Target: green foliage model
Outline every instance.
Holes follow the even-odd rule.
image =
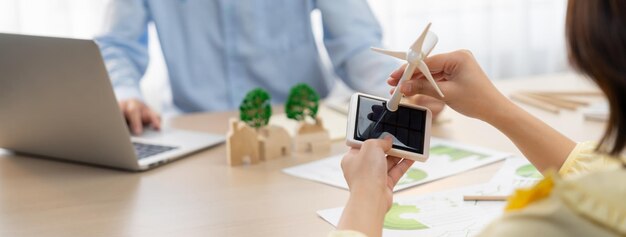
[[[270,118],[272,113],[272,110],[270,102],[270,96],[264,89],[257,88],[247,93],[239,108],[240,112],[240,119],[250,126],[256,129],[260,128],[268,124]]]
[[[315,119],[318,111],[319,103],[319,96],[315,90],[306,84],[302,83],[291,88],[290,93],[286,103],[285,110],[288,118],[293,119],[298,121],[302,121],[309,117]]]

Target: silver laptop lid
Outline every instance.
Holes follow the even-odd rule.
[[[68,160],[133,170],[138,168],[137,161],[124,120],[118,108],[110,81],[97,45],[92,40],[80,40],[5,34],[0,34],[0,147],[20,152]]]

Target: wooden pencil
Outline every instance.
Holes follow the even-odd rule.
[[[464,195],[463,198],[464,201],[506,201],[508,197],[509,196],[494,195],[490,196],[484,195]]]

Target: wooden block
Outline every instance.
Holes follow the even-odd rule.
[[[300,152],[321,153],[330,151],[331,143],[329,134],[325,131],[320,131],[322,132],[311,133],[299,135],[294,139],[294,147],[295,151]]]
[[[318,117],[315,124],[305,123],[307,122],[302,122],[299,127],[294,138],[294,150],[297,152],[302,152],[319,153],[326,152],[330,151],[331,143],[330,137],[329,133],[323,126],[322,120]]]
[[[320,117],[315,118],[315,123],[311,124],[303,121],[302,123],[301,121],[297,129],[296,134],[308,134],[326,131],[326,130],[323,125],[323,123]]]
[[[331,144],[332,144],[330,140],[321,140],[323,141],[319,141],[310,143],[310,152],[316,154],[326,154],[330,152],[331,148]]]
[[[230,120],[230,129],[227,135],[226,141],[227,149],[227,161],[230,166],[237,166],[245,164],[257,164],[260,160],[258,135],[255,129],[234,118]]]
[[[258,134],[260,158],[262,160],[270,160],[282,157],[286,157],[291,156],[292,152],[292,138],[285,129],[279,126],[269,125],[265,127],[260,129]]]

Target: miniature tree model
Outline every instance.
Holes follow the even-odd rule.
[[[298,84],[292,88],[286,103],[285,111],[288,118],[296,120],[300,123],[294,138],[294,150],[302,152],[310,152],[314,153],[321,152],[326,152],[330,150],[330,139],[328,131],[323,126],[321,118],[317,117],[317,115],[319,104],[319,96],[316,91],[306,84]],[[315,122],[311,123],[306,122],[308,116],[310,118]]]
[[[315,120],[318,111],[319,103],[319,96],[316,91],[306,84],[301,83],[293,87],[290,92],[288,99],[286,103],[286,113],[288,118],[293,119],[299,121],[305,121],[307,116]]]
[[[264,89],[256,88],[246,94],[239,108],[240,112],[240,120],[232,119],[230,129],[227,135],[227,160],[229,165],[234,166],[245,164],[245,163],[254,164],[261,161],[290,156],[292,151],[291,138],[288,133],[284,128],[273,125],[268,125],[272,112],[272,108],[270,102],[270,96]]]
[[[264,89],[257,88],[247,93],[245,97],[240,106],[240,119],[248,125],[253,128],[258,129],[267,125],[271,116],[272,112],[270,101],[270,96]]]

